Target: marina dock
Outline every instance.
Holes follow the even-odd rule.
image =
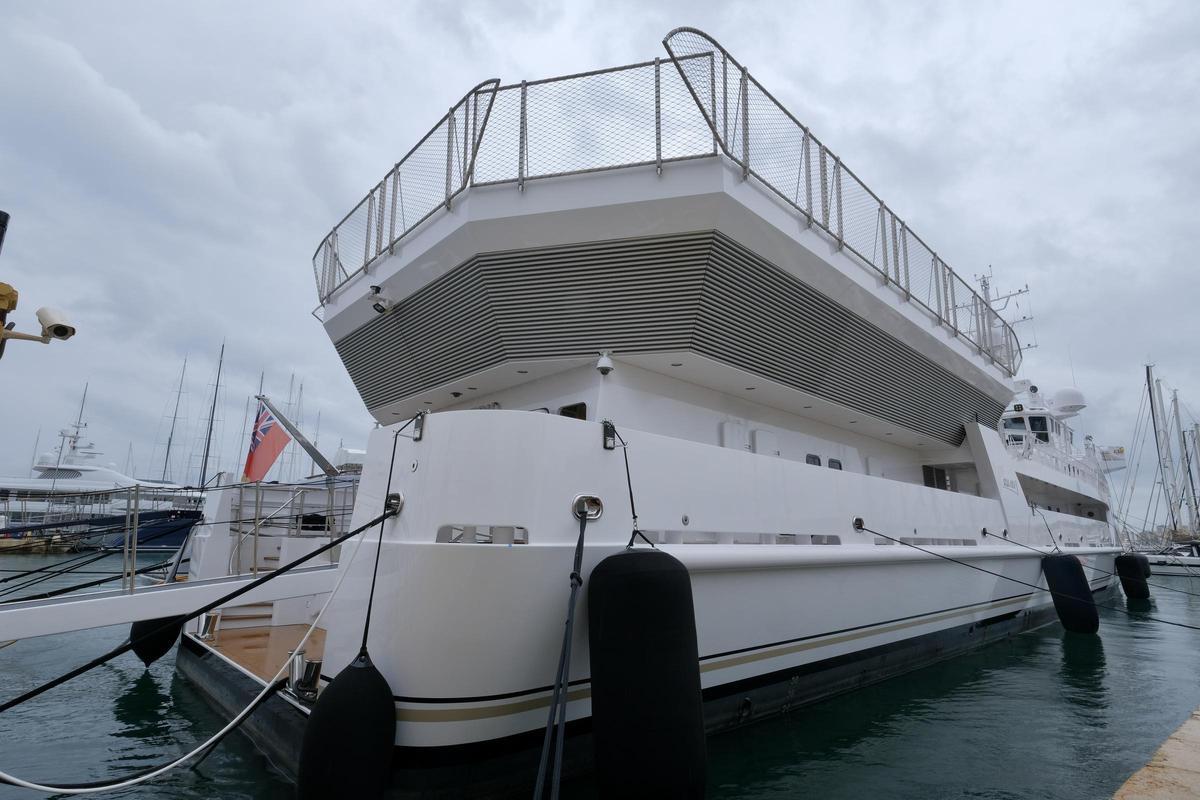
[[[1114,796],[1114,800],[1181,800],[1200,796],[1200,708],[1196,708],[1191,715],[1159,748],[1146,766],[1139,770],[1124,783]]]

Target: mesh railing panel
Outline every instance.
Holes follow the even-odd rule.
[[[719,150],[860,260],[1013,374],[1022,354],[1012,329],[898,217],[718,44],[699,31],[680,28],[664,41],[672,58],[558,78],[500,87],[495,81],[480,85],[461,100],[328,236],[312,259],[321,301],[450,201],[467,186],[513,182],[712,155]]]
[[[334,290],[431,215],[440,207],[448,206],[453,197],[466,188],[474,155],[478,149],[479,137],[483,134],[497,81],[489,81],[472,90],[450,110],[418,144],[396,164],[370,192],[333,230],[314,254],[313,263],[320,299],[324,302]]]
[[[484,184],[515,180],[519,170],[521,131],[521,87],[505,87],[494,93],[495,99],[481,141],[475,167],[474,184]]]
[[[683,28],[670,33],[664,43],[709,122],[724,154],[810,219],[862,261],[902,289],[910,300],[914,300],[1014,375],[1022,355],[1013,330],[975,291],[914,236],[904,223],[737,62],[713,40],[697,30]]]

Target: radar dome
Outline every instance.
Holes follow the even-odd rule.
[[[1063,417],[1076,415],[1088,405],[1082,392],[1074,388],[1065,388],[1057,391],[1054,396],[1054,410],[1058,415]]]

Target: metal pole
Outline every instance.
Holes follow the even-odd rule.
[[[655,102],[655,129],[656,151],[656,171],[660,176],[662,172],[662,146],[661,123],[661,89],[660,66],[660,58],[656,56],[654,64]]]
[[[262,493],[262,486],[260,482],[255,484],[256,495],[255,500],[255,516],[253,532],[252,555],[253,559],[252,564],[252,573],[258,575],[258,555],[259,531],[261,515]]]
[[[712,113],[711,116],[713,124],[713,154],[715,155],[719,152],[719,148],[716,124],[716,98],[715,75],[715,53],[710,52],[709,57],[710,100],[711,109]]]
[[[452,158],[453,144],[456,138],[454,109],[452,106],[448,111],[446,119],[447,128],[446,135],[445,193],[445,207],[450,210],[451,204],[451,188]]]
[[[132,528],[131,507],[129,500],[129,493],[126,489],[125,496],[125,522],[123,534],[122,559],[122,575],[121,584],[122,590],[126,590],[128,586],[129,560],[130,550],[130,532]],[[103,539],[101,539],[101,546],[103,546]]]
[[[833,176],[833,188],[836,193],[837,211],[837,238],[839,251],[844,246],[843,196],[840,157],[835,156]]]
[[[749,161],[750,157],[749,148],[748,95],[748,69],[743,66],[741,78],[742,131],[742,177],[744,181],[749,175]]]
[[[134,503],[130,554],[131,552],[130,565],[130,583],[129,590],[131,594],[135,591],[136,585],[136,574],[140,505],[140,485],[135,484],[133,492]]]
[[[363,252],[363,264],[364,266],[370,261],[369,254],[371,235],[370,229],[374,213],[374,191],[367,197],[366,221],[365,226]]]
[[[244,497],[244,491],[245,487],[244,484],[238,487],[238,506],[236,515],[231,514],[231,516],[236,522],[236,531],[233,527],[233,523],[231,522],[230,532],[235,550],[234,554],[236,574],[242,574],[241,543],[241,537],[244,526],[244,512],[245,508]]]
[[[518,189],[523,191],[526,168],[527,114],[527,84],[523,79],[521,83],[520,98],[519,127],[518,179],[517,183]]]
[[[1178,391],[1174,390],[1172,394],[1172,411],[1175,425],[1179,432],[1181,452],[1181,480],[1184,485],[1185,495],[1188,505],[1190,526],[1194,535],[1198,528],[1197,501],[1191,478],[1191,462],[1189,449],[1185,433],[1180,421]]]

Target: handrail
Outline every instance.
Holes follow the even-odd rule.
[[[849,252],[950,329],[1012,375],[1016,373],[1021,357],[1021,346],[1011,326],[985,300],[948,266],[899,216],[712,37],[696,28],[680,27],[670,32],[662,41],[724,155],[743,169],[743,178],[752,176],[802,215],[809,225],[831,236],[839,248]],[[719,79],[715,65],[706,74],[683,61],[701,55],[722,59]],[[780,179],[795,177],[794,188],[780,188]],[[819,173],[819,196],[814,200],[815,172]],[[923,288],[918,270],[928,275]],[[731,87],[735,105],[730,110]],[[700,96],[706,86],[708,98]]]
[[[710,35],[686,26],[672,31],[662,40],[675,70],[662,70],[664,59],[505,85],[494,79],[482,82],[466,94],[324,238],[312,257],[321,308],[343,286],[471,186],[513,183],[520,189],[530,180],[647,165],[662,171],[664,163],[722,155],[801,215],[809,228],[832,239],[838,250],[860,262],[938,322],[1011,375],[1019,368],[1023,349],[1012,327],[875,193]]]
[[[499,80],[494,78],[480,82],[470,90],[408,151],[367,195],[339,221],[317,247],[312,260],[319,297],[323,305],[334,291],[364,269],[384,252],[390,252],[397,242],[442,207],[449,208],[452,200],[470,184],[480,141]],[[418,198],[418,217],[409,223],[404,191],[403,172],[410,166],[423,177],[428,177],[430,161],[435,155],[438,160],[439,173],[444,167],[442,191],[435,194],[425,191]],[[343,235],[356,238],[348,253],[340,241]],[[355,268],[348,270],[342,257],[345,252]],[[488,100],[481,119],[480,99],[486,96]],[[462,139],[457,129],[461,117]],[[361,236],[361,261],[357,240]],[[398,212],[400,216],[399,233],[396,226]]]

